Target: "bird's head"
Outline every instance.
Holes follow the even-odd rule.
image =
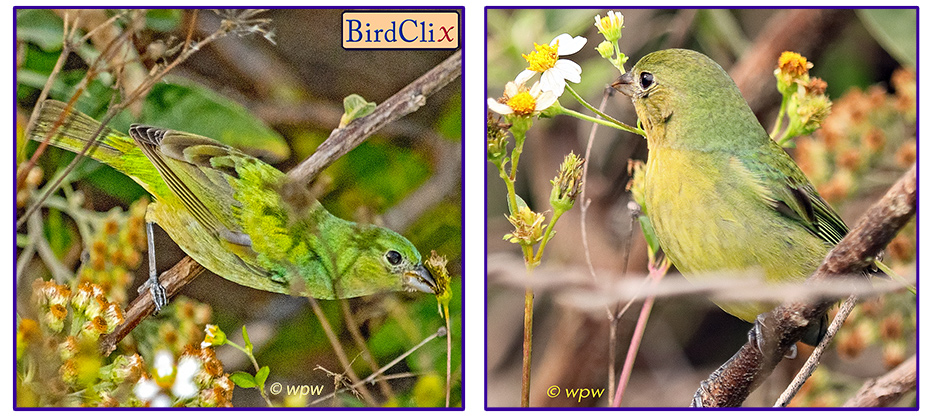
[[[334,291],[344,298],[390,291],[416,291],[435,294],[437,285],[434,278],[422,263],[420,254],[411,242],[392,230],[371,225],[358,225],[359,230],[355,235],[356,241],[349,246],[357,249],[354,259],[347,259],[348,271],[338,273],[341,277]]]
[[[758,129],[763,130],[733,81],[720,65],[702,53],[684,49],[668,49],[651,53],[643,57],[626,73],[617,78],[611,86],[632,99],[638,116],[651,140],[665,141],[665,134],[678,137],[678,141],[694,138],[701,140],[709,135],[686,134],[685,130],[700,132],[707,130],[728,133],[732,131],[742,132],[750,123]],[[705,144],[694,143],[690,146],[700,146]],[[666,143],[671,146],[678,144]]]

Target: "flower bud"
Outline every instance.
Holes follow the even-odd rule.
[[[556,215],[563,213],[571,209],[581,189],[582,182],[583,164],[584,160],[572,152],[565,156],[565,158],[559,169],[558,174],[552,181],[552,189],[550,197],[550,204],[554,208]]]

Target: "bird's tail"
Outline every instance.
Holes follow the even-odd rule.
[[[76,153],[81,152],[101,127],[100,123],[89,116],[71,108],[64,118],[66,104],[56,100],[47,100],[41,103],[37,122],[33,130],[27,134],[29,139],[40,142],[44,141],[52,129],[56,130],[49,140],[50,145]],[[106,126],[101,131],[96,145],[91,147],[86,155],[125,173],[130,169],[129,164],[136,153],[140,157],[145,158],[130,137]]]

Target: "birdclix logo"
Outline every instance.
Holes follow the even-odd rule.
[[[374,11],[350,11],[342,13],[342,46],[346,49],[455,49],[460,48],[460,17],[458,11],[394,11],[390,12]]]

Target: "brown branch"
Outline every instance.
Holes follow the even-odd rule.
[[[913,356],[883,376],[868,380],[855,395],[844,403],[842,407],[863,407],[870,408],[890,406],[906,393],[915,389],[917,385],[917,356]]]
[[[739,407],[756,387],[760,385],[782,359],[784,354],[803,336],[809,324],[821,319],[826,312],[838,300],[825,298],[817,301],[801,301],[785,303],[771,312],[758,317],[756,329],[750,332],[750,339],[734,356],[708,377],[694,395],[692,406],[701,407]],[[832,279],[836,276],[856,274],[864,270],[885,247],[903,225],[913,217],[916,211],[917,197],[916,166],[912,166],[881,200],[871,207],[858,223],[827,256],[816,272],[807,280],[809,284]]]
[[[126,307],[125,320],[111,333],[102,335],[99,341],[99,349],[103,355],[109,355],[116,347],[117,343],[130,333],[142,320],[153,314],[155,307],[150,291],[143,292]],[[165,289],[167,298],[170,299],[175,295],[185,286],[201,274],[206,269],[187,255],[174,266],[161,274],[159,280]]]
[[[424,105],[427,98],[461,75],[462,51],[458,50],[451,56],[379,105],[372,114],[354,121],[344,128],[334,130],[312,155],[288,173],[288,181],[297,184],[308,184],[323,169],[360,144],[383,126],[413,112]]]

